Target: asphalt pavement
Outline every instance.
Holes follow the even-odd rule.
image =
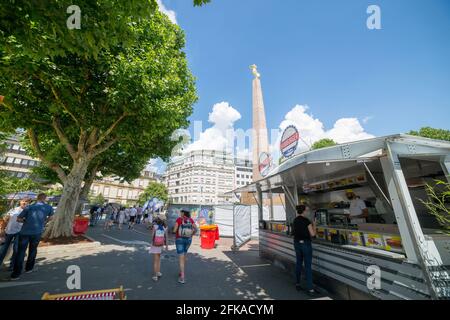
[[[232,239],[223,238],[219,240],[215,249],[205,250],[200,247],[199,238],[195,237],[187,257],[186,280],[185,285],[177,283],[178,269],[178,259],[172,239],[169,243],[169,250],[162,253],[161,266],[162,277],[158,282],[152,281],[152,258],[147,249],[150,241],[149,231],[142,225],[137,225],[134,230],[128,230],[126,226],[120,231],[115,227],[111,230],[104,230],[101,222],[95,227],[90,227],[87,234],[92,239],[96,241],[91,245],[71,245],[62,249],[55,247],[40,250],[35,271],[29,274],[23,274],[19,281],[8,281],[9,273],[4,266],[0,267],[0,299],[40,299],[46,291],[53,294],[73,292],[67,286],[68,277],[67,268],[72,265],[80,267],[81,282],[81,291],[97,290],[124,287],[128,299],[161,300],[159,299],[182,300],[262,299],[266,300],[277,299],[311,299],[295,289],[293,276],[272,265],[269,261],[261,259],[258,254],[257,241],[253,241],[236,253],[231,250]]]

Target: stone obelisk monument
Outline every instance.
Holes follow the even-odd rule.
[[[260,74],[258,73],[256,64],[250,67],[254,76],[252,87],[253,107],[252,105],[253,120],[252,143],[252,150],[253,172],[253,181],[259,181],[262,177],[259,170],[259,157],[262,152],[269,153],[268,134],[266,123],[265,111],[262,90],[260,78]]]

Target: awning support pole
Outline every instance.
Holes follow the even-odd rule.
[[[427,263],[431,263],[433,259],[433,265],[440,260],[440,256],[432,240],[426,240],[420,226],[401,166],[399,157],[392,148],[388,140],[386,144],[387,157],[380,159],[393,206],[397,222],[407,257],[410,261],[418,264],[421,268],[424,274],[425,281],[429,289],[429,293],[432,299],[437,299],[437,291],[434,284],[431,272],[428,267]]]
[[[366,170],[375,184],[378,189],[384,198],[386,202],[390,205],[391,208],[393,208],[392,204],[389,199],[383,191],[375,178],[365,162],[363,163]]]
[[[443,162],[441,164],[442,168],[444,172],[444,174],[448,182],[450,183],[450,156],[447,156]]]
[[[268,181],[269,193],[269,201],[270,205],[269,210],[269,216],[270,216],[269,220],[273,221],[274,220],[273,203],[273,196],[271,188],[270,181]]]
[[[285,209],[286,213],[286,219],[288,223],[291,223],[293,219],[294,216],[295,218],[296,207],[296,203],[295,199],[292,194],[288,187],[284,185],[282,185],[282,187],[285,193],[286,198],[292,209],[292,211],[288,210],[287,206],[287,204]],[[292,214],[289,213],[294,213]]]
[[[259,183],[257,184],[256,185],[258,199],[257,201],[258,207],[258,211],[259,221],[263,220],[263,201],[261,187]]]

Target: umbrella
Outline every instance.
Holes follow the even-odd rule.
[[[8,194],[7,197],[8,200],[20,200],[24,198],[30,198],[33,200],[37,198],[37,193],[30,191],[23,191],[25,192],[20,192],[13,194]]]

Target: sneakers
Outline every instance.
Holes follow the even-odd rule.
[[[159,280],[158,276],[153,276],[152,278],[155,282]]]
[[[11,281],[15,281],[20,279],[20,276],[14,277],[11,276],[10,279]]]
[[[316,295],[316,291],[313,289],[306,291],[306,294],[311,297],[315,297]]]
[[[28,274],[33,272],[35,270],[33,269],[29,270],[24,272]]]
[[[178,282],[181,284],[185,284],[185,279],[181,277],[179,277]]]
[[[162,277],[162,273],[160,272],[158,272],[157,275],[157,277]]]

